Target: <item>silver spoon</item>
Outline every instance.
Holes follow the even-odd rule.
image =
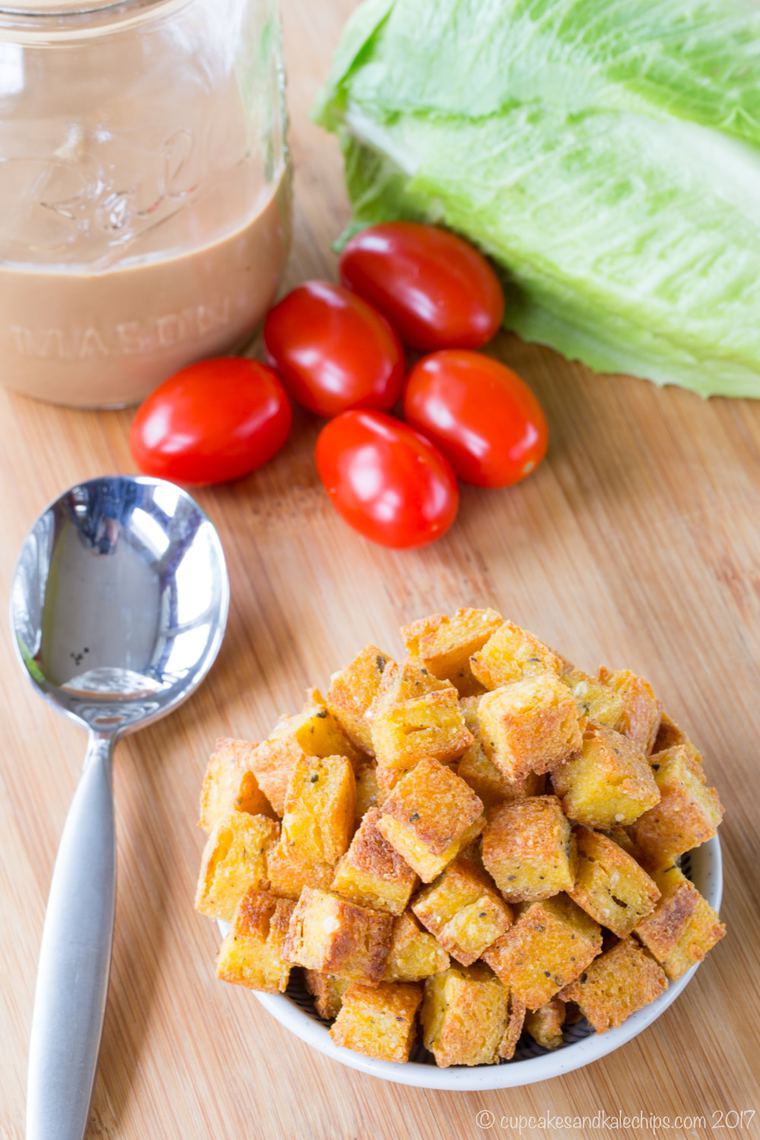
[[[23,544],[12,586],[11,619],[18,654],[33,683],[49,701],[90,731],[83,773],[67,818],[53,873],[41,945],[30,1044],[27,1103],[27,1140],[80,1140],[86,1130],[106,1002],[115,899],[115,846],[111,757],[117,739],[172,711],[197,688],[215,659],[224,634],[229,600],[228,578],[220,540],[211,522],[187,493],[172,484],[151,478],[109,477],[82,483],[67,491],[40,516]]]

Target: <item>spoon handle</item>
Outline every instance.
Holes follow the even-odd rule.
[[[27,1140],[82,1140],[86,1129],[99,1048],[107,992],[115,901],[115,838],[111,764],[113,739],[91,732],[84,768],[65,825],[55,864],[45,918],[38,969],[31,1032],[27,1095]]]

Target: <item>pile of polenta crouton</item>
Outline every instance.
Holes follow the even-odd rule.
[[[451,617],[435,613],[401,630],[408,657],[399,664],[372,644],[331,678],[326,697],[313,690],[303,711],[280,721],[263,744],[223,739],[212,757],[203,784],[200,825],[209,832],[195,900],[199,912],[232,924],[218,955],[219,978],[266,992],[284,992],[296,966],[335,1042],[378,1059],[406,1062],[417,1042],[418,1013],[423,1045],[439,1066],[493,1064],[512,1058],[523,1031],[548,1050],[563,1045],[563,1026],[583,1016],[598,1033],[617,1026],[700,960],[726,932],[714,911],[678,867],[679,857],[713,837],[723,814],[718,795],[706,782],[701,754],[665,713],[647,681],[627,670],[586,675],[530,633],[490,609],[460,609]]]

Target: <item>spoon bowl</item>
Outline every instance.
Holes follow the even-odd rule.
[[[225,629],[229,597],[224,557],[216,530],[195,501],[178,486],[151,478],[114,477],[97,479],[75,486],[50,505],[33,526],[20,552],[13,583],[11,617],[16,647],[30,678],[48,700],[96,732],[115,735],[138,728],[170,711],[193,692],[215,660]]]
[[[226,625],[230,592],[224,557],[216,529],[193,499],[177,485],[151,478],[106,477],[73,486],[45,510],[27,536],[19,556],[11,592],[11,623],[18,656],[31,681],[46,699],[90,731],[84,769],[64,829],[52,879],[41,946],[31,1033],[27,1098],[27,1140],[80,1140],[86,1129],[106,1001],[115,901],[115,844],[111,756],[115,740],[172,711],[198,687],[216,658]]]

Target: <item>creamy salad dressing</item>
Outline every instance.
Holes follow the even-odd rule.
[[[250,206],[245,214],[238,210],[238,224],[216,238],[206,210],[196,210],[194,243],[167,256],[153,255],[94,273],[63,266],[47,268],[0,264],[0,354],[5,385],[39,399],[83,406],[117,406],[135,402],[179,368],[196,359],[240,348],[249,339],[272,301],[288,247],[289,186],[284,178],[272,193]],[[246,186],[237,182],[229,197],[244,197]]]
[[[289,187],[274,5],[245,0],[132,0],[84,15],[20,22],[0,15],[0,383],[44,400],[83,406],[115,406],[136,402],[176,369],[200,357],[236,350],[247,342],[272,300],[288,248]]]

